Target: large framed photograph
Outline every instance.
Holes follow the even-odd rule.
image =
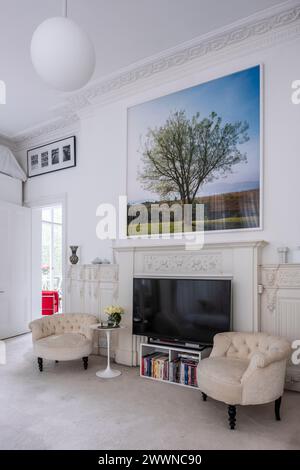
[[[71,137],[56,141],[27,151],[27,158],[28,178],[65,169],[76,166],[76,140],[75,136],[71,136]]]
[[[172,222],[165,226],[161,223],[152,224],[151,219],[151,207],[162,204],[166,207],[176,203],[182,205],[188,204],[192,205],[193,220],[191,231],[198,231],[197,213],[194,209],[197,204],[204,206],[204,231],[253,230],[262,228],[262,65],[256,65],[247,69],[160,97],[128,108],[127,198],[128,204],[127,228],[134,223],[135,217],[134,206],[146,205],[149,217],[146,221],[147,229],[142,232],[149,235],[175,232]]]

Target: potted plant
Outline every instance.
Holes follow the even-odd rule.
[[[105,314],[108,315],[108,325],[117,327],[120,324],[123,313],[124,315],[124,310],[123,308],[119,306],[112,305],[107,307],[106,307],[104,311]]]

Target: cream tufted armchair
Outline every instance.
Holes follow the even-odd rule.
[[[32,332],[33,351],[38,360],[39,370],[43,372],[43,359],[55,360],[56,362],[73,360],[82,358],[85,370],[88,366],[88,357],[92,351],[93,330],[90,329],[90,325],[97,323],[97,319],[94,315],[80,314],[56,314],[52,316],[46,316],[31,322],[28,326]]]
[[[210,357],[200,361],[197,369],[198,385],[202,392],[203,400],[206,401],[207,396],[226,403],[228,405],[229,423],[231,429],[235,429],[236,415],[236,405],[252,405],[268,403],[275,400],[275,418],[280,421],[280,407],[284,386],[286,366],[286,361],[290,354],[290,345],[288,341],[282,338],[270,336],[263,333],[242,333],[230,332],[217,334],[214,338],[214,345]]]

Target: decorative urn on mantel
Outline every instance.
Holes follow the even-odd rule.
[[[77,251],[79,247],[80,246],[70,245],[71,253],[72,253],[69,259],[71,264],[74,265],[78,264],[79,258],[77,255]]]

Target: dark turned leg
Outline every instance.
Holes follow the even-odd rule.
[[[206,394],[202,392],[202,397],[203,401],[207,401],[207,395]]]
[[[277,421],[280,421],[281,419],[280,414],[280,410],[282,397],[279,397],[275,402],[275,416]]]
[[[83,357],[83,361],[84,369],[87,370],[88,366],[88,357]]]
[[[38,358],[38,364],[40,372],[44,371],[43,370],[43,359],[39,357]]]
[[[229,418],[228,418],[231,431],[235,429],[236,417],[236,406],[230,405],[228,407],[228,414]]]

